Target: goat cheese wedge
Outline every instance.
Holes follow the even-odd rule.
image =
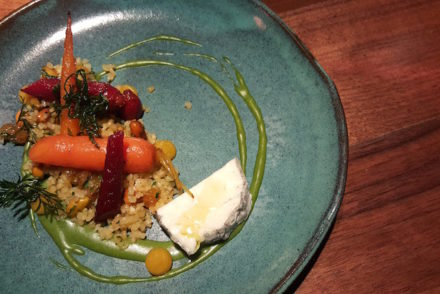
[[[233,229],[247,218],[250,212],[252,203],[251,196],[248,189],[248,185],[238,159],[234,158],[224,166],[202,181],[190,189],[194,196],[193,199],[189,194],[184,193],[176,198],[172,201],[158,209],[156,217],[160,225],[168,234],[173,242],[177,243],[188,255],[192,255],[198,251],[201,243],[211,243],[222,240],[226,240]]]

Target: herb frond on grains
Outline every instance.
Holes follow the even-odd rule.
[[[57,110],[60,115],[62,108],[70,109],[69,114],[69,118],[79,119],[80,129],[87,134],[92,142],[98,147],[97,142],[93,139],[96,137],[100,137],[98,118],[106,113],[108,109],[108,101],[103,95],[93,96],[89,96],[88,91],[87,77],[84,70],[79,70],[73,75],[75,76],[77,88],[68,91],[66,84],[62,86],[66,89],[66,96],[64,97],[65,103],[64,105],[59,105]]]
[[[31,143],[35,143],[37,139],[37,136],[33,130],[34,126],[25,118],[25,116],[27,113],[26,109],[26,105],[23,103],[21,107],[19,116],[17,120],[17,124],[18,122],[22,122],[22,128],[27,131],[29,135],[28,139]]]
[[[59,211],[63,209],[60,199],[55,194],[48,192],[42,185],[42,181],[30,175],[26,175],[23,178],[19,176],[16,182],[5,180],[0,180],[0,208],[9,208],[11,207],[14,212],[14,217],[16,217],[20,220],[24,219],[28,214],[32,206],[35,211],[42,211],[44,215],[51,216],[59,216]]]

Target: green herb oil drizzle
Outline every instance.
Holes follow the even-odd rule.
[[[179,37],[167,35],[158,35],[153,37],[142,40],[128,45],[108,55],[108,57],[112,57],[117,55],[123,52],[134,48],[144,44],[147,43],[155,41],[166,41],[179,42],[187,45],[191,45],[199,47],[203,46],[200,44],[187,39],[184,39]]]
[[[227,241],[202,248],[198,254],[181,267],[176,268],[161,276],[139,277],[117,276],[107,276],[99,274],[79,262],[73,255],[84,255],[85,253],[81,246],[106,255],[124,259],[144,262],[146,255],[151,248],[158,247],[166,248],[171,254],[174,261],[186,258],[184,254],[173,245],[172,241],[164,242],[149,240],[140,240],[124,249],[120,249],[114,242],[101,240],[91,227],[77,225],[68,219],[56,220],[45,217],[39,217],[40,222],[59,248],[62,254],[71,267],[88,278],[101,282],[119,284],[155,281],[175,276],[198,265],[217,251],[238,234],[243,227],[244,223],[235,228]],[[247,155],[246,144],[246,136],[242,121],[235,105],[226,92],[218,83],[209,76],[198,69],[166,61],[150,60],[136,60],[117,65],[115,70],[119,70],[134,67],[165,66],[185,71],[198,77],[212,88],[222,99],[233,117],[236,127],[236,133],[239,147],[240,161],[245,172]],[[259,137],[258,150],[254,167],[252,181],[249,188],[252,196],[252,209],[256,201],[263,178],[266,159],[266,148],[267,140],[264,122],[261,111],[251,94],[241,74],[228,58],[224,57],[224,61],[233,69],[237,80],[234,84],[235,92],[243,99],[256,121]],[[181,42],[187,44],[201,46],[197,43],[171,36],[161,35],[131,44],[111,54],[112,56],[150,41],[157,40],[168,40]],[[217,59],[208,55],[195,53],[187,55],[202,57],[218,63]],[[28,160],[27,153],[29,146],[24,151],[24,162]],[[103,72],[97,75],[98,80],[107,73]],[[33,228],[36,222],[33,218]],[[222,69],[226,66],[221,63]]]

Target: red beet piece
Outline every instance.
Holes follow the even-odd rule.
[[[92,81],[88,82],[88,94],[91,96],[103,95],[109,101],[109,112],[117,115],[126,120],[141,118],[143,114],[141,102],[135,93],[129,90],[124,91],[122,95],[118,89],[107,83]],[[45,101],[52,102],[58,99],[60,94],[59,95],[60,80],[56,78],[51,78],[47,79],[42,79],[38,80],[22,90],[24,92]],[[126,108],[125,106],[126,102],[130,104]]]
[[[122,110],[119,116],[123,119],[126,120],[140,119],[143,115],[143,111],[142,104],[138,96],[130,90],[124,90],[123,94],[125,98],[125,105]]]
[[[89,95],[93,96],[97,96],[101,94],[106,97],[109,103],[109,110],[112,114],[123,108],[125,104],[125,97],[120,93],[118,89],[107,83],[97,82],[88,82],[88,91]]]
[[[102,222],[113,217],[120,212],[120,208],[123,200],[123,173],[125,161],[124,156],[124,147],[123,143],[124,134],[121,130],[112,135],[108,139],[104,171],[96,207],[95,222]]]
[[[47,79],[41,79],[36,81],[25,88],[22,91],[37,98],[48,102],[52,102],[58,99],[59,95],[59,88],[60,80],[56,78],[49,78]]]

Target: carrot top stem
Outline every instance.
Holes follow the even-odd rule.
[[[66,34],[64,42],[64,50],[62,63],[61,76],[61,80],[60,99],[61,105],[65,105],[65,97],[68,91],[75,90],[76,84],[75,76],[71,76],[76,73],[76,66],[75,59],[73,51],[73,36],[71,28],[71,24],[72,24],[70,12],[69,11],[67,19],[67,23]],[[76,135],[80,133],[80,127],[79,120],[69,117],[69,109],[63,109],[60,116],[60,130],[61,134],[72,135]]]

